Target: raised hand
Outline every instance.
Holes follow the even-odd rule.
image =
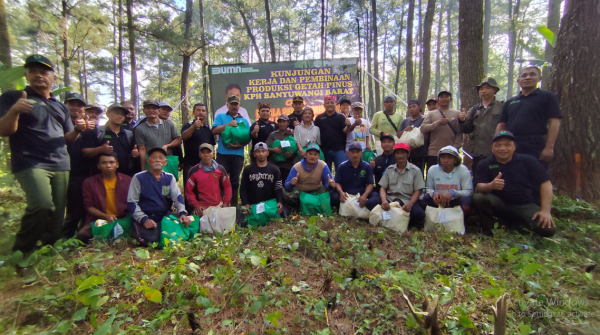
[[[496,178],[490,183],[492,187],[493,190],[502,190],[504,186],[504,181],[505,180],[501,179],[502,175],[501,171]]]
[[[200,120],[198,116],[197,116],[193,125],[196,129],[201,127],[203,126],[203,122]]]
[[[109,141],[106,141],[102,147],[101,149],[103,153],[108,154],[112,153],[114,150],[113,146],[110,145]],[[139,154],[138,155],[139,157]]]
[[[293,177],[290,182],[292,186],[293,184],[293,186],[296,185],[298,182],[298,177],[296,176],[297,177]]]
[[[328,175],[328,182],[330,187],[335,187],[336,185],[336,181],[335,183],[334,179],[332,179],[331,175]]]
[[[131,156],[134,158],[138,158],[139,156],[139,152],[137,146],[138,145],[134,145],[134,147],[132,151],[131,152]]]
[[[352,125],[351,124],[350,120],[347,118],[345,121],[345,125],[348,126]]]
[[[86,115],[82,118],[84,119],[78,118],[75,122],[75,129],[80,132],[82,132],[88,129],[89,116],[87,115]]]
[[[462,107],[462,110],[458,117],[460,121],[465,121],[467,116],[467,114],[464,107],[463,109]]]
[[[27,93],[23,90],[21,98],[10,108],[9,112],[17,113],[21,114],[22,113],[28,113],[32,110],[33,106],[33,104],[31,101],[27,100]]]
[[[260,129],[260,126],[257,124],[256,124],[253,130],[254,133],[258,133]]]

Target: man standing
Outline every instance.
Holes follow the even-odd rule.
[[[129,176],[133,176],[134,172],[134,160],[139,159],[139,152],[136,145],[133,133],[123,127],[124,120],[129,111],[120,104],[115,103],[108,107],[107,112],[108,122],[103,126],[99,126],[94,130],[85,132],[82,136],[83,138],[83,156],[96,158],[101,154],[110,154],[115,152],[118,160],[117,172]]]
[[[134,104],[130,101],[121,101],[121,106],[128,110],[128,114],[126,115],[125,120],[123,124],[124,129],[128,130],[133,131],[134,125],[135,125],[135,121],[136,113]]]
[[[351,125],[353,126],[350,132],[348,132],[347,141],[346,152],[349,152],[350,145],[355,142],[358,142],[364,151],[367,150],[371,150],[370,139],[370,125],[367,119],[363,118],[364,104],[361,102],[356,102],[352,105],[352,109],[353,115],[349,119]]]
[[[25,59],[25,77],[29,84],[23,91],[7,91],[0,96],[0,136],[9,136],[11,155],[12,171],[19,182],[26,196],[27,205],[13,249],[21,251],[25,254],[31,253],[40,239],[44,244],[52,244],[61,237],[65,212],[65,204],[70,166],[66,143],[76,141],[82,131],[86,130],[88,117],[78,118],[74,125],[70,118],[66,106],[54,98],[51,92],[57,79],[52,64],[48,58],[38,55],[32,55]]]
[[[86,244],[91,238],[91,223],[100,219],[112,222],[124,217],[128,214],[127,207],[127,198],[131,177],[117,172],[119,167],[118,156],[115,151],[109,154],[101,153],[98,157],[98,162],[97,166],[101,173],[86,179],[83,183],[83,191],[82,196],[84,208],[87,212],[83,225],[77,234],[77,238]]]
[[[127,199],[127,206],[129,213],[132,213],[136,238],[144,246],[159,241],[161,233],[161,222],[164,217],[170,214],[173,203],[177,210],[180,222],[187,227],[190,223],[190,221],[185,210],[184,201],[173,175],[162,171],[163,166],[165,166],[167,161],[167,153],[162,147],[153,147],[148,152],[148,162],[150,166],[149,170],[138,173],[132,178],[129,189]]]
[[[408,158],[410,153],[408,144],[402,143],[397,143],[394,147],[394,153],[396,160],[396,164],[388,167],[380,182],[380,190],[381,206],[383,210],[388,211],[390,207],[389,203],[396,201],[401,205],[403,210],[410,213],[410,218],[409,225],[416,227],[420,227],[424,224],[425,213],[423,209],[419,206],[418,201],[420,195],[421,189],[426,188],[421,171],[414,165],[408,162]]]
[[[207,121],[207,112],[206,105],[202,103],[198,103],[193,106],[193,119],[182,127],[181,134],[185,155],[183,161],[183,172],[184,180],[189,179],[189,172],[192,167],[200,163],[199,153],[200,151],[200,146],[205,143],[215,146],[215,140]]]
[[[423,199],[428,206],[435,207],[439,206],[443,208],[460,206],[465,213],[470,213],[470,209],[472,205],[473,186],[470,173],[467,167],[462,165],[461,158],[457,149],[452,146],[446,146],[440,150],[438,157],[440,163],[431,167],[428,172],[426,185],[427,191]]]
[[[241,87],[237,84],[233,83],[228,85],[225,90],[226,104],[218,109],[216,111],[214,115],[215,120],[219,114],[226,114],[229,110],[228,104],[228,100],[230,96],[236,96],[238,99],[238,104],[241,103]],[[251,120],[246,109],[240,106],[239,106],[238,110],[238,114],[239,114],[248,121]]]
[[[517,96],[507,100],[503,106],[496,132],[507,130],[514,134],[517,153],[531,155],[542,161],[542,165],[547,169],[549,161],[553,158],[555,143],[559,132],[561,113],[559,104],[556,95],[551,92],[542,90],[536,87],[542,78],[540,69],[534,66],[530,66],[521,70],[517,81],[522,90]],[[543,141],[546,134],[548,139]]]
[[[373,177],[373,171],[369,163],[362,160],[363,148],[359,142],[355,142],[350,145],[348,152],[350,158],[341,165],[335,176],[335,186],[337,192],[331,192],[331,207],[339,207],[340,203],[345,203],[347,199],[347,194],[352,195],[360,194],[359,200],[359,208],[370,207],[375,207],[380,201],[379,197],[373,197],[374,182]]]
[[[284,152],[282,146],[271,148],[271,144],[276,140],[283,141],[290,136],[287,131],[289,123],[289,119],[287,115],[281,114],[278,118],[278,130],[271,133],[267,138],[266,143],[269,148],[269,153],[280,154]],[[286,179],[289,174],[292,167],[297,161],[297,155],[289,152],[285,153],[286,160],[282,162],[275,161],[272,157],[270,162],[279,168],[283,179]]]
[[[398,133],[398,138],[402,137],[404,131],[410,132],[416,127],[420,127],[424,119],[421,113],[422,111],[421,106],[419,100],[410,100],[408,104],[408,108],[409,118],[404,119],[400,126],[400,130]],[[411,153],[409,157],[409,162],[416,165],[424,173],[425,164],[427,159],[427,145],[425,144],[420,147],[416,148],[411,148]]]
[[[462,133],[468,135],[468,140],[464,147],[465,151],[469,153],[473,158],[472,169],[473,175],[475,175],[478,163],[491,155],[491,149],[489,144],[492,140],[498,123],[504,102],[496,100],[496,94],[499,90],[499,86],[494,78],[489,77],[483,79],[481,83],[476,87],[482,102],[472,107],[468,113],[463,110],[459,115],[459,126]]]
[[[342,114],[335,111],[336,105],[335,96],[326,96],[324,102],[325,112],[316,117],[315,125],[320,129],[321,142],[322,144],[321,149],[324,155],[325,161],[330,170],[334,163],[337,170],[342,162],[346,160],[345,154],[345,150],[347,134],[350,130],[350,126],[346,122],[346,117]]]
[[[252,143],[250,151],[250,156],[254,162],[253,150],[257,143],[262,142],[266,142],[270,134],[278,130],[278,124],[270,120],[271,112],[271,104],[262,103],[258,102],[259,115],[259,119],[250,126],[250,135],[252,139]]]
[[[254,162],[244,168],[240,189],[240,195],[243,208],[245,214],[249,214],[251,206],[272,199],[276,199],[278,208],[277,213],[284,217],[288,214],[283,205],[283,186],[281,173],[278,167],[268,162],[269,149],[266,143],[259,142],[255,146],[253,152],[255,158]]]
[[[381,134],[386,133],[397,135],[401,123],[404,117],[399,113],[395,113],[396,103],[396,99],[394,95],[389,95],[384,98],[384,106],[385,110],[377,112],[373,117],[370,127],[370,133],[375,135],[376,141],[379,141]]]
[[[550,237],[555,234],[556,228],[551,213],[553,193],[552,186],[549,175],[537,158],[530,155],[516,153],[515,137],[510,131],[501,131],[494,136],[492,147],[492,155],[480,162],[474,180],[478,192],[473,197],[474,208],[479,215],[483,232],[489,235],[498,217],[501,223],[515,223],[544,237]],[[541,194],[541,207],[536,204],[534,198],[535,194]]]
[[[426,103],[426,108],[427,106],[428,111],[432,111],[433,110],[438,109],[438,103],[436,98],[434,97],[432,97],[428,99]]]
[[[460,112],[450,108],[450,104],[453,100],[450,92],[443,91],[438,94],[439,109],[428,112],[423,121],[420,129],[423,134],[429,134],[429,143],[427,156],[427,169],[437,164],[437,155],[440,149],[446,146],[451,145],[458,149],[462,146],[463,140],[463,136],[458,125],[458,117]]]
[[[226,146],[223,142],[222,136],[219,136],[218,142],[217,157],[216,161],[225,168],[229,175],[231,183],[232,193],[231,205],[237,208],[238,204],[238,193],[240,173],[242,172],[244,161],[244,145],[238,144]],[[247,126],[251,124],[248,119],[239,114],[239,99],[237,95],[228,96],[227,102],[228,112],[216,115],[213,125],[212,132],[215,135],[219,135],[225,130],[227,126],[233,127],[237,127],[239,122],[245,122]]]
[[[199,216],[203,216],[203,211],[207,208],[213,206],[217,206],[222,203],[225,207],[229,206],[232,196],[232,188],[225,168],[214,160],[214,149],[212,145],[208,143],[202,143],[199,148],[199,153],[200,163],[194,166],[190,169],[188,178],[185,184],[185,188],[186,202],[190,211]]]
[[[290,124],[289,127],[292,131],[294,130],[296,126],[301,125],[303,121],[302,114],[303,116],[304,99],[300,96],[295,96],[292,101],[293,113],[292,113],[288,115]],[[253,145],[254,147],[254,142]]]
[[[159,118],[159,104],[154,100],[145,100],[143,103],[143,111],[146,116],[146,120],[139,123],[135,128],[135,140],[138,147],[141,167],[145,170],[146,162],[146,154],[150,149],[158,147],[163,149],[169,156],[173,155],[172,149],[181,145],[182,141],[180,136],[173,122],[163,120]]]

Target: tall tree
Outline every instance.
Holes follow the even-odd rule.
[[[129,46],[130,57],[131,77],[131,89],[130,98],[137,110],[138,104],[138,90],[137,92],[138,84],[137,74],[136,51],[136,42],[134,22],[133,13],[133,0],[126,0],[127,26]]]
[[[182,123],[185,124],[189,122],[189,107],[190,105],[188,97],[189,85],[189,75],[191,58],[198,49],[199,48],[191,48],[187,46],[181,50],[183,59],[182,63],[181,84],[181,91],[180,91]],[[192,33],[193,4],[193,0],[186,0],[185,15],[184,24],[185,28],[184,33],[184,40],[190,41]]]
[[[422,9],[422,4],[421,0],[418,0],[418,10],[417,15],[418,23],[416,47],[415,55],[419,62],[415,66],[415,75],[419,79],[416,81],[420,83],[422,76],[422,64],[423,42]]]
[[[371,70],[372,65],[371,56],[372,46],[371,48],[372,42],[372,29],[370,29],[369,12],[367,11],[365,12],[366,18],[366,22],[365,26],[366,32],[365,36],[366,40],[365,44],[366,48],[366,56],[367,60],[366,64],[368,73],[372,73],[372,68]],[[369,109],[371,116],[376,111],[373,96],[373,79],[371,75],[368,75],[368,93],[369,101],[368,99]]]
[[[256,41],[256,38],[252,31],[251,27],[250,27],[245,8],[240,0],[232,0],[231,2],[223,1],[228,4],[237,10],[242,18],[243,23],[245,28],[254,48],[259,61],[261,63],[263,62],[259,47]]]
[[[373,43],[374,45],[374,76],[376,80],[375,83],[375,97],[376,111],[381,109],[380,85],[378,81],[379,79],[379,68],[378,55],[379,51],[378,44],[377,19],[376,0],[371,0],[372,18]]]
[[[516,48],[517,36],[516,22],[519,16],[520,0],[515,0],[514,11],[513,10],[513,0],[509,0],[508,3],[509,30],[509,61],[508,65],[507,98],[508,99],[513,96],[514,74],[514,68]]]
[[[271,14],[269,4],[269,0],[264,0],[265,6],[266,15],[267,31],[268,36],[271,55],[271,61],[274,62],[276,61],[275,54],[275,43],[274,43],[272,30],[271,23]]]
[[[122,7],[122,0],[118,0],[117,16],[118,24],[117,23],[118,31],[118,57],[119,77],[120,97],[121,101],[125,101],[125,88],[124,75],[123,52],[123,30]]]
[[[600,125],[597,103],[600,99],[600,57],[600,34],[591,32],[600,32],[600,13],[597,0],[581,0],[577,1],[569,1],[568,9],[561,22],[553,65],[553,78],[549,89],[557,94],[563,116],[561,128],[555,146],[555,157],[551,163],[550,170],[554,184],[559,190],[571,196],[595,202],[600,198],[600,188],[596,187],[600,184],[600,141],[595,131]]]
[[[1,68],[3,69],[10,68],[12,65],[11,53],[10,40],[10,33],[8,28],[6,10],[5,4],[4,0],[0,0],[0,62],[2,63]]]
[[[323,59],[325,58],[325,16],[326,18],[325,9],[325,0],[321,0],[321,17],[320,38],[320,58]]]
[[[483,51],[484,73],[487,74],[488,72],[488,64],[489,52],[490,40],[489,42],[490,36],[491,14],[491,0],[484,0],[484,21],[483,44]]]
[[[452,91],[454,89],[453,82],[453,42],[452,37],[451,18],[452,8],[453,8],[452,4],[454,0],[448,0],[446,11],[447,37],[447,53],[448,75],[448,90]],[[453,108],[453,103],[452,101],[450,107]]]
[[[556,36],[558,35],[560,16],[560,6],[561,0],[548,0],[548,13],[547,28],[551,30]],[[551,79],[552,74],[552,70],[551,66],[544,65],[542,71],[543,80],[542,83],[542,89],[547,90],[549,86]],[[553,60],[555,52],[554,48],[549,41],[546,41],[545,52],[544,57],[545,63],[550,64]]]
[[[443,17],[443,9],[442,11],[443,5],[441,0],[438,20],[437,34],[436,45],[437,50],[436,51],[436,62],[435,85],[435,93],[439,92],[440,87],[441,65],[441,37]]]
[[[480,100],[475,88],[484,76],[483,67],[483,0],[459,0],[459,69],[460,99],[461,107],[467,109],[478,103]]]
[[[206,41],[205,32],[204,11],[204,7],[203,0],[198,0],[199,10],[200,35],[201,51],[202,78],[203,100],[207,106],[207,110],[210,110],[208,105],[209,101],[208,96],[208,88],[206,71],[207,69],[208,63],[206,60]]]
[[[407,100],[413,99],[415,92],[415,81],[413,69],[413,28],[415,0],[408,0],[409,7],[408,14],[407,30],[406,47],[406,60],[405,64],[407,80]]]
[[[395,64],[396,68],[396,73],[394,85],[394,92],[397,96],[398,95],[400,74],[401,63],[400,59],[401,57],[402,43],[402,35],[404,23],[405,6],[403,2],[400,18],[400,22],[398,34],[397,57]]]
[[[419,88],[418,99],[421,103],[421,106],[425,104],[429,90],[431,75],[431,64],[430,60],[431,56],[431,40],[433,20],[436,2],[436,0],[428,0],[426,12],[425,16],[423,38],[422,73],[421,80]]]

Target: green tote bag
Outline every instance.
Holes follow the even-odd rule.
[[[221,134],[222,139],[225,146],[238,144],[245,145],[251,142],[250,132],[249,127],[245,121],[238,121],[237,127],[226,126],[225,130]]]
[[[260,204],[251,205],[250,215],[246,216],[248,226],[264,226],[269,224],[272,219],[277,219],[281,217],[277,212],[277,203],[276,199],[272,199],[267,201],[259,203]]]
[[[329,192],[325,192],[318,194],[314,194],[310,193],[300,192],[300,210],[302,215],[316,215],[321,214],[331,216],[332,214],[330,203],[330,196]]]
[[[122,237],[124,238],[129,237],[129,233],[132,219],[131,215],[127,215],[127,216],[121,219],[111,222],[106,222],[106,220],[99,220],[92,222],[91,227],[92,234],[96,239],[101,240],[111,240]]]

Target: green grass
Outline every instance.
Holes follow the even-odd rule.
[[[27,261],[36,267],[27,278],[18,278],[11,264],[24,260],[9,252],[23,207],[22,195],[14,184],[0,176],[2,203],[0,246],[6,262],[0,269],[0,332],[10,334],[191,334],[193,329],[202,334],[422,334],[402,297],[403,292],[418,309],[423,298],[439,297],[442,312],[448,310],[444,331],[449,334],[485,334],[493,332],[493,304],[504,292],[511,296],[507,334],[591,334],[600,330],[598,270],[590,267],[600,261],[600,228],[593,206],[561,197],[556,199],[557,209],[555,213],[561,231],[555,238],[547,239],[511,231],[497,230],[491,239],[469,231],[463,236],[413,231],[400,235],[362,221],[316,217],[296,217],[261,228],[243,229],[221,235],[199,235],[194,241],[171,244],[164,250],[145,250],[123,240],[108,244],[96,242],[84,247],[72,239],[42,248]]]

